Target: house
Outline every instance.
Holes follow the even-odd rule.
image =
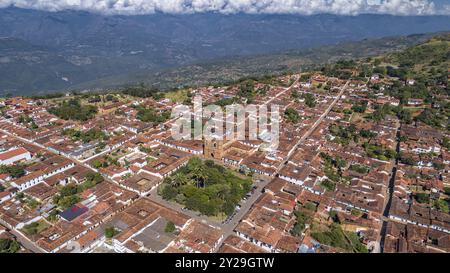
[[[371,76],[370,80],[373,82],[380,80],[380,76],[377,74],[375,74]]]
[[[21,146],[20,148],[10,150],[6,152],[2,153],[0,153],[0,165],[10,165],[20,161],[24,161],[32,159],[31,158],[31,153]]]
[[[58,156],[54,156],[43,161],[42,168],[41,170],[37,170],[30,173],[11,182],[11,185],[19,189],[19,191],[23,191],[31,187],[44,181],[44,179],[48,178],[61,173],[75,166],[75,163],[67,159]]]
[[[121,186],[129,190],[137,193],[141,195],[142,196],[146,196],[162,182],[162,178],[157,177],[143,172],[138,175],[131,177],[120,183]]]
[[[302,185],[306,179],[307,179],[310,174],[312,170],[312,168],[308,166],[305,166],[299,167],[292,164],[288,164],[280,171],[279,176],[280,178],[294,184],[298,185]]]
[[[423,99],[409,99],[407,103],[410,106],[419,106],[423,105],[424,102]]]
[[[60,213],[61,218],[67,221],[68,222],[70,222],[74,220],[88,211],[89,209],[85,206],[78,204],[76,204],[74,205],[68,209]]]
[[[5,192],[0,192],[0,203],[6,202],[7,201],[13,197],[11,196],[13,196],[11,192],[7,191],[3,191]]]
[[[223,239],[223,232],[219,228],[196,221],[190,221],[186,228],[183,229],[180,234],[175,240],[173,244],[164,252],[169,253],[178,252],[195,253],[213,253],[215,249],[219,247],[221,242]]]
[[[126,168],[119,166],[111,165],[105,168],[101,168],[101,173],[106,175],[108,177],[113,180],[118,179],[120,179],[125,176],[130,175],[131,175],[131,171],[126,169]]]
[[[180,151],[170,148],[165,148],[160,151],[161,153],[158,158],[150,162],[139,171],[138,174],[145,173],[162,179],[169,176],[180,168],[187,164],[191,154],[184,152]]]
[[[413,79],[407,79],[406,82],[407,85],[414,85],[415,84],[415,80]]]
[[[121,231],[113,240],[113,247],[115,251],[122,253],[131,253],[143,249],[148,252],[163,252],[172,245],[175,239],[175,234],[167,234],[164,230],[167,223],[172,222],[175,226],[177,230],[182,231],[192,222],[187,216],[156,203],[144,197],[139,199],[129,206],[118,213],[107,222],[107,226],[112,226]]]
[[[289,250],[296,253],[297,244],[297,240],[291,238],[294,245],[290,245],[286,240],[289,236],[288,232],[294,223],[294,218],[291,216],[295,208],[296,200],[295,194],[288,193],[290,187],[298,187],[280,179],[276,179],[268,185],[268,189],[258,200],[235,229],[236,234],[241,238],[253,244],[267,252],[285,252]]]
[[[246,240],[234,235],[231,235],[224,241],[218,252],[221,253],[237,253],[241,254],[246,253],[268,253],[265,250],[253,244]]]

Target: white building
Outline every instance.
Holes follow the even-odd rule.
[[[0,153],[0,165],[10,165],[15,163],[16,162],[26,160],[30,160],[31,158],[31,153],[26,150],[25,148],[21,147],[22,148],[13,149],[6,152]]]

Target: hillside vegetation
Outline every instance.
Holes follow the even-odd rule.
[[[378,56],[386,53],[399,51],[411,46],[422,43],[437,34],[424,34],[398,37],[393,37],[377,39],[368,39],[361,41],[301,50],[293,50],[275,54],[223,59],[159,71],[149,71],[127,74],[104,78],[70,87],[75,90],[79,90],[100,88],[113,89],[125,85],[134,85],[138,83],[143,83],[161,90],[166,90],[188,86],[197,86],[226,84],[243,78],[254,77],[261,77],[268,74],[275,75],[307,69],[317,68],[326,63],[333,63],[339,60]]]

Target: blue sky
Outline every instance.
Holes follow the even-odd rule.
[[[435,0],[436,3],[439,4],[443,5],[444,4],[449,4],[450,2],[450,0]]]
[[[434,0],[434,1],[436,5],[437,9],[440,9],[446,5],[450,5],[450,0]]]

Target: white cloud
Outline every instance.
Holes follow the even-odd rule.
[[[450,14],[450,4],[445,4],[447,5],[444,5],[442,10],[441,13],[444,14]]]
[[[280,13],[309,14],[326,13],[348,15],[354,15],[364,13],[379,13],[399,15],[422,15],[438,13],[434,4],[431,0],[0,0],[0,7],[16,6],[22,8],[29,8],[42,10],[57,11],[69,9],[82,10],[97,12],[108,14],[149,14],[157,12],[173,13],[176,14],[183,13],[206,12],[237,13],[239,12],[252,13]],[[443,13],[450,14],[450,10],[444,8],[444,13],[441,9],[439,13]]]
[[[380,7],[380,12],[385,13],[395,13],[403,15],[407,15],[413,13],[420,14],[418,15],[427,14],[431,14],[435,12],[434,2],[423,1],[421,0],[412,0],[408,1],[402,0],[385,0],[383,4]]]

